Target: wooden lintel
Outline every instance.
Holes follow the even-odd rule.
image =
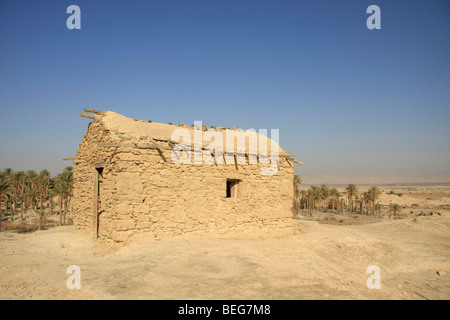
[[[96,120],[96,115],[84,112],[82,112],[81,111],[80,116],[87,118],[91,118],[90,119]]]
[[[92,109],[88,109],[84,108],[83,110],[86,112],[90,113],[94,113],[98,115],[103,115],[104,113],[104,111],[100,111]]]
[[[135,145],[133,144],[129,144],[113,143],[100,143],[96,146],[101,147],[135,147]]]
[[[147,149],[166,150],[171,150],[172,148],[168,146],[158,146],[152,143],[146,144],[133,144],[127,143],[129,144],[115,143],[100,143],[96,146],[101,147],[115,147],[115,148],[119,147],[143,149]]]
[[[165,150],[169,150],[173,149],[167,146],[159,146],[151,144],[141,144],[134,146],[139,149],[150,149]]]

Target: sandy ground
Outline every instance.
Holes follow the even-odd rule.
[[[405,206],[422,201],[422,205],[429,205],[429,201],[438,201],[441,215],[419,216],[410,213],[410,209],[417,212],[425,209],[418,207],[405,207],[403,219],[359,222],[363,217],[352,219],[356,223],[329,224],[320,219],[316,221],[308,216],[301,216],[294,220],[295,234],[279,238],[251,239],[183,239],[143,240],[119,249],[106,248],[74,231],[71,226],[55,227],[47,230],[21,234],[8,231],[0,233],[0,299],[363,299],[450,299],[450,210],[442,209],[446,205],[445,194],[428,201],[429,194],[416,198],[405,193],[402,197],[395,196],[395,200],[403,199]],[[70,275],[65,270],[71,265],[79,265],[81,274],[81,289],[68,289],[66,283]],[[366,282],[370,275],[366,271],[369,265],[379,266],[381,273],[381,289],[368,289]],[[341,221],[343,216],[331,214],[330,218]],[[352,217],[343,217],[346,222]]]

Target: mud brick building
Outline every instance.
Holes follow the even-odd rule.
[[[224,237],[235,236],[260,236],[290,233],[292,220],[293,180],[294,163],[300,163],[269,139],[255,132],[237,131],[237,139],[243,136],[246,142],[244,149],[236,146],[219,156],[217,152],[210,152],[215,161],[197,163],[212,141],[204,138],[208,132],[223,135],[223,147],[227,143],[225,134],[226,128],[202,127],[156,123],[128,118],[113,112],[88,110],[80,114],[92,120],[79,146],[74,162],[73,220],[75,229],[106,243],[125,243],[141,237],[202,236]],[[270,142],[266,155],[270,155],[274,144],[278,149],[279,159],[274,174],[261,174],[274,163],[267,163],[267,156],[261,154],[261,147],[255,153],[249,146],[251,139],[257,139],[259,147],[265,141]],[[189,132],[191,138],[203,136],[202,142],[174,140],[174,130]],[[177,164],[177,157],[186,157],[190,150],[191,158]],[[222,157],[235,160],[231,162],[221,161]]]

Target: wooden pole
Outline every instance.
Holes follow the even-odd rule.
[[[93,208],[93,238],[96,239],[98,238],[98,204],[99,184],[99,174],[98,170],[94,167],[94,187]]]
[[[83,109],[85,112],[94,113],[98,115],[103,115],[104,113],[104,111],[100,111],[92,109],[87,109],[85,108]]]
[[[95,120],[96,120],[96,115],[84,112],[82,112],[81,111],[80,116],[88,118]]]

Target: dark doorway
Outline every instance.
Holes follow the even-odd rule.
[[[100,224],[99,221],[99,214],[101,211],[101,201],[100,192],[101,188],[100,187],[102,182],[103,174],[103,167],[96,167],[94,171],[94,188],[93,211],[93,235],[94,239],[98,238]]]
[[[237,198],[238,196],[238,185],[240,181],[241,180],[231,179],[227,179],[226,190],[226,197],[229,198]]]

